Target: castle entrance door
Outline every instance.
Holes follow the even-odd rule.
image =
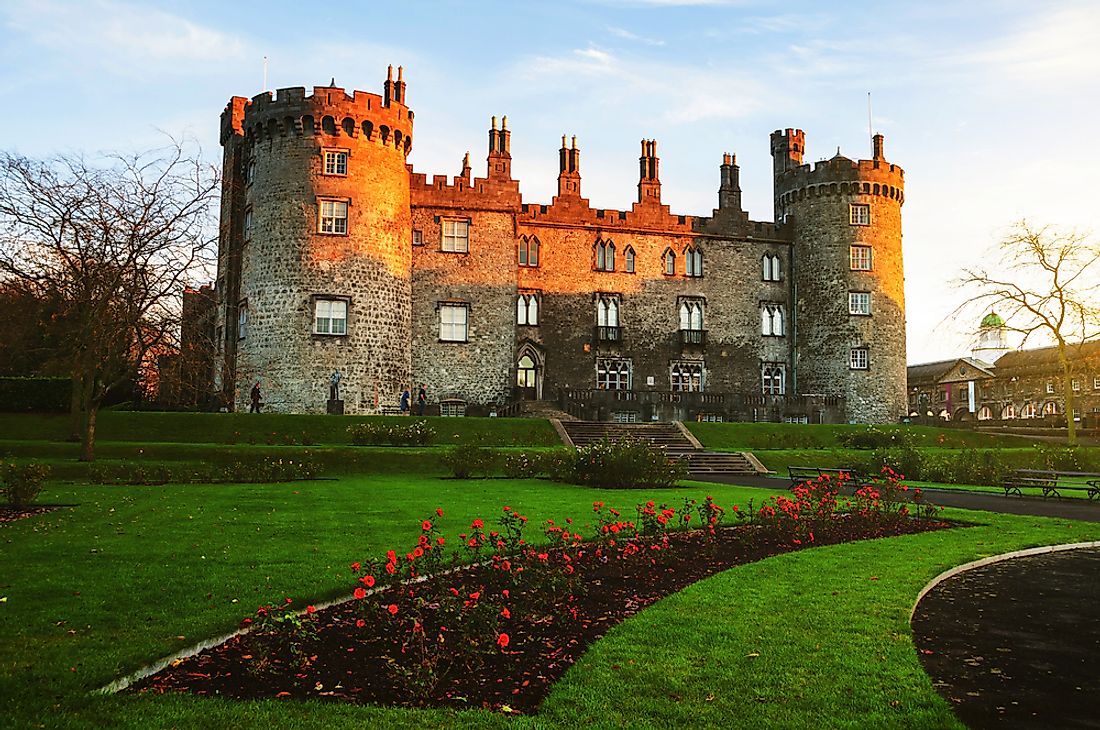
[[[517,361],[517,388],[519,397],[525,400],[537,400],[540,394],[541,374],[535,354],[529,350],[523,350]]]

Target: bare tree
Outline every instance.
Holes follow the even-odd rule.
[[[214,249],[214,209],[219,185],[216,170],[204,164],[183,145],[174,141],[169,147],[130,155],[113,155],[92,162],[80,155],[63,155],[40,161],[0,151],[0,278],[14,281],[57,307],[65,334],[62,357],[73,382],[72,413],[81,441],[81,460],[93,460],[97,410],[107,392],[133,378],[149,354],[172,344],[179,329],[183,285],[204,274]]]
[[[995,249],[997,258],[993,267],[965,269],[960,283],[975,293],[963,306],[978,305],[1000,309],[1008,330],[1022,335],[1024,344],[1029,338],[1048,339],[1054,343],[1062,376],[1062,384],[1069,444],[1075,444],[1074,395],[1072,387],[1073,350],[1100,335],[1100,309],[1098,305],[1100,246],[1079,233],[1049,226],[1035,227],[1023,220],[1014,225]]]

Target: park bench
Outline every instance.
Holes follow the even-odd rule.
[[[382,415],[402,415],[402,413],[399,406],[383,405],[380,409]]]
[[[788,471],[791,488],[809,481],[815,481],[825,475],[836,478],[843,474],[847,477],[849,484],[856,488],[872,484],[873,480],[869,479],[857,469],[848,467],[831,468],[796,466],[788,466]]]
[[[1100,499],[1100,473],[1021,469],[1017,469],[1002,478],[1002,486],[1006,497],[1012,494],[1022,496],[1021,488],[1035,488],[1040,489],[1044,498],[1051,496],[1061,497],[1061,491],[1084,491],[1089,500]]]

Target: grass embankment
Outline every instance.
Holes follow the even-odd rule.
[[[440,505],[447,511],[443,526],[456,533],[477,516],[491,518],[506,503],[531,516],[533,538],[542,519],[575,516],[583,525],[595,499],[628,508],[646,498],[671,501],[712,492],[721,504],[761,502],[764,490],[697,484],[681,490],[628,492],[596,490],[538,481],[463,481],[387,476],[301,484],[138,487],[50,486],[43,501],[79,503],[77,507],[0,527],[2,613],[7,628],[0,640],[0,724],[16,727],[310,727],[353,724],[387,727],[707,726],[806,726],[865,727],[872,726],[949,727],[958,725],[923,673],[909,639],[908,611],[921,585],[946,568],[982,556],[1039,544],[1100,538],[1100,525],[969,512],[979,527],[802,551],[730,570],[661,602],[611,632],[561,681],[536,718],[513,718],[483,713],[402,710],[274,701],[242,703],[192,697],[102,697],[86,693],[148,661],[228,630],[260,603],[286,596],[316,602],[350,590],[349,562],[414,542],[421,517]]]
[[[830,450],[844,447],[843,438],[868,431],[867,425],[833,425],[766,423],[732,423],[685,422],[685,426],[709,449],[723,451],[783,449],[781,450]],[[873,428],[887,435],[896,434],[900,439],[907,438],[913,446],[921,447],[972,448],[1019,447],[1029,445],[1033,442],[1026,438],[983,433],[970,430],[913,425],[879,426]]]

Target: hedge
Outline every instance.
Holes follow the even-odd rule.
[[[67,412],[71,404],[72,382],[67,378],[45,377],[0,377],[0,412]]]

